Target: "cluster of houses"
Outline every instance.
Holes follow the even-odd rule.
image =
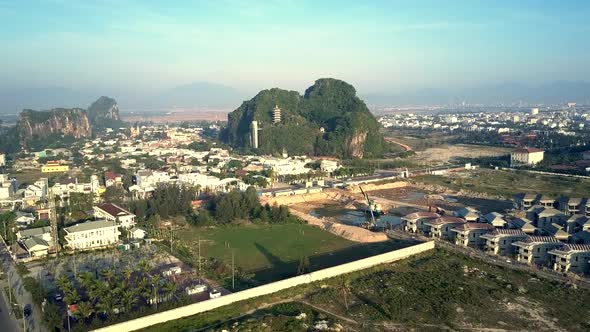
[[[543,195],[529,194],[520,194],[515,197],[515,211],[508,216],[495,212],[482,215],[476,209],[465,207],[452,213],[416,212],[406,215],[402,220],[402,225],[405,231],[424,234],[429,237],[446,240],[461,246],[481,249],[490,254],[512,257],[521,262],[532,265],[547,266],[559,272],[571,272],[579,274],[590,274],[590,201],[585,198],[572,198],[562,197],[557,199]]]
[[[67,249],[78,250],[85,250],[117,245],[121,243],[120,238],[121,233],[120,229],[124,228],[128,234],[129,239],[138,240],[145,238],[146,233],[143,229],[136,227],[135,215],[119,206],[112,203],[103,203],[93,207],[94,215],[94,219],[63,228],[65,234],[64,238],[65,242],[63,246]],[[53,228],[48,226],[33,228],[29,228],[21,227],[20,219],[28,218],[34,220],[33,215],[27,215],[21,212],[17,214],[17,220],[19,229],[16,233],[17,241],[20,246],[26,253],[23,258],[34,258],[43,257],[55,251],[57,243]]]

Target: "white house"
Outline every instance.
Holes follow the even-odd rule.
[[[34,223],[35,219],[34,215],[32,213],[28,212],[17,211],[16,214],[15,212],[16,216],[15,222],[17,223],[17,227],[20,228],[25,228],[29,226],[33,223]]]
[[[89,221],[65,228],[64,227],[66,244],[68,248],[81,250],[90,249],[108,246],[116,244],[118,242],[120,233],[116,222],[107,220],[99,220],[95,221]]]
[[[115,204],[111,203],[104,203],[93,207],[94,213],[94,217],[98,219],[107,219],[105,220],[116,222],[125,228],[129,228],[135,225],[135,215],[128,211]]]
[[[132,239],[144,239],[147,233],[146,231],[142,229],[137,227],[134,227],[129,230],[129,234]]]
[[[49,250],[51,247],[52,236],[50,227],[41,227],[29,229],[21,230],[16,233],[18,241],[21,245],[28,253],[30,257],[41,257],[47,255]]]

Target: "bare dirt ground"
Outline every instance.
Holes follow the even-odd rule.
[[[415,156],[412,157],[413,160],[423,163],[447,163],[458,157],[471,158],[499,156],[509,154],[511,150],[507,148],[487,146],[471,145],[453,145],[446,144],[435,147],[432,147],[422,151],[417,151]]]

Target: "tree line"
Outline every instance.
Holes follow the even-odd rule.
[[[227,224],[233,223],[245,220],[264,223],[275,223],[298,222],[297,218],[291,215],[287,207],[283,205],[279,206],[261,205],[256,191],[254,187],[250,187],[244,192],[235,190],[223,195],[219,195],[212,198],[201,208],[192,215],[189,221],[194,225]]]

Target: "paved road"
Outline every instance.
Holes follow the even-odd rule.
[[[26,319],[26,328],[28,332],[47,332],[42,322],[42,318],[40,308],[34,305],[31,294],[24,288],[20,275],[17,273],[15,265],[2,239],[0,239],[0,263],[3,270],[7,276],[8,281],[8,275],[10,276],[11,286],[19,305],[24,306],[28,304],[32,305],[32,315]],[[19,325],[19,330],[22,331],[22,319]]]
[[[7,281],[0,282],[1,293],[0,299],[0,331],[5,331],[10,332],[15,331],[19,331],[22,329],[22,325],[18,325],[18,323],[15,317],[11,312],[8,303],[8,299],[5,298],[4,286],[7,286]]]

